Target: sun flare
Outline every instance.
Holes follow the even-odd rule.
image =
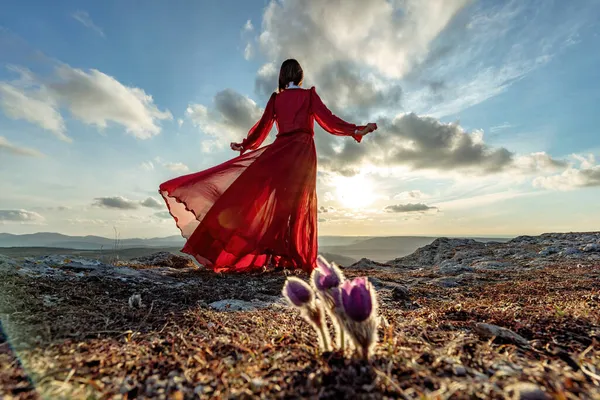
[[[374,202],[376,198],[372,182],[366,177],[362,175],[357,175],[352,177],[336,177],[333,183],[337,200],[345,207],[353,209],[356,209],[368,206]]]

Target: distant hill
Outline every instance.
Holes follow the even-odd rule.
[[[389,237],[375,237],[353,238],[357,240],[349,240],[352,238],[345,238],[346,240],[337,240],[333,237],[319,246],[319,251],[323,253],[330,253],[337,254],[356,259],[367,258],[374,261],[382,262],[409,255],[421,247],[431,244],[438,237],[400,236],[393,236]],[[484,238],[470,237],[470,239],[474,239],[481,242],[487,242],[494,241],[503,242],[509,240],[509,238]]]
[[[367,258],[375,261],[382,262],[409,255],[419,248],[432,243],[438,237],[399,236],[383,237],[361,236],[323,236],[318,238],[319,244],[319,253],[323,254],[342,265],[349,265],[363,258]],[[42,232],[42,233],[19,235],[0,233],[0,248],[37,248],[34,252],[39,252],[43,248],[69,249],[76,250],[100,251],[104,253],[115,250],[115,239],[96,236],[70,236],[57,233]],[[184,239],[180,235],[166,237],[143,239],[137,238],[120,240],[117,247],[118,250],[137,249],[135,254],[153,252],[162,249],[181,249],[184,243]],[[482,242],[493,241],[505,241],[509,239],[471,238]],[[18,253],[18,249],[12,249]]]
[[[96,236],[71,236],[55,233],[42,232],[32,234],[16,235],[5,233],[0,233],[0,247],[45,247],[64,248],[80,250],[89,250],[114,249],[116,240],[108,238]],[[181,247],[184,243],[184,239],[180,236],[170,236],[168,237],[160,238],[140,239],[136,238],[119,240],[118,248],[162,247]]]

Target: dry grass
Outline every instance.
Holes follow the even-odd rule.
[[[382,314],[389,323],[381,328],[379,347],[370,363],[345,359],[335,353],[317,354],[314,332],[293,312],[275,308],[246,312],[215,312],[205,305],[228,297],[249,300],[278,296],[286,276],[280,273],[220,276],[201,270],[180,273],[181,287],[177,290],[148,282],[134,284],[107,278],[80,278],[62,282],[27,278],[14,274],[0,276],[0,308],[4,329],[16,351],[11,352],[5,340],[0,346],[0,393],[6,398],[35,398],[39,395],[54,398],[307,398],[482,398],[504,398],[513,383],[534,382],[555,399],[600,398],[600,267],[560,265],[538,270],[477,272],[456,288],[443,288],[428,282],[439,275],[429,272],[346,271],[349,276],[369,274],[383,281],[393,281],[410,285],[410,300],[382,289]],[[509,328],[531,341],[527,347],[480,338],[473,328],[480,321]],[[145,307],[131,310],[126,302],[132,293],[141,293]],[[16,353],[28,374],[17,366]]]

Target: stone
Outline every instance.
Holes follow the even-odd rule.
[[[511,267],[513,266],[509,263],[490,260],[485,260],[487,261],[480,261],[474,264],[473,265],[472,267],[477,270],[501,270],[506,269]]]
[[[215,310],[220,311],[225,311],[229,312],[234,311],[255,311],[255,310],[267,308],[273,304],[273,303],[258,300],[248,301],[236,299],[224,299],[209,304],[209,307]]]
[[[496,325],[484,323],[479,323],[475,325],[475,330],[482,338],[490,339],[494,337],[512,342],[525,347],[529,347],[529,341],[511,330]]]
[[[466,376],[467,372],[465,367],[461,365],[454,365],[453,368],[453,374],[456,376],[463,377],[461,376]]]
[[[570,256],[580,254],[580,251],[576,248],[572,247],[568,247],[560,252],[560,255],[563,256]]]
[[[506,390],[508,393],[512,393],[511,399],[516,400],[549,400],[552,398],[537,385],[529,382],[519,382],[521,383],[514,384],[507,387]]]
[[[447,288],[451,288],[460,286],[460,284],[457,279],[458,278],[452,277],[441,277],[443,278],[438,278],[431,280],[430,284],[434,284]]]
[[[438,271],[440,274],[449,275],[459,274],[465,272],[473,272],[474,270],[472,267],[458,263],[452,260],[444,260],[440,265]]]
[[[357,262],[351,265],[344,268],[345,269],[375,269],[379,270],[383,269],[387,269],[391,268],[391,265],[370,260],[366,258],[362,258]]]
[[[409,289],[405,286],[404,285],[396,284],[392,289],[391,293],[394,300],[400,301],[405,300],[403,301],[410,300],[411,297]]]
[[[542,256],[547,256],[555,254],[559,252],[559,251],[557,248],[553,247],[547,247],[538,252],[538,254]]]
[[[587,244],[581,248],[582,251],[587,253],[592,252],[600,252],[600,245],[597,243],[589,243]]]
[[[395,259],[387,263],[393,266],[426,267],[431,267],[435,265],[439,265],[442,261],[452,258],[457,249],[468,246],[471,252],[474,248],[486,247],[483,243],[470,239],[442,238],[438,238],[428,245],[418,249],[412,254],[408,256]]]

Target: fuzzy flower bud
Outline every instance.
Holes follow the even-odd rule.
[[[346,316],[343,320],[344,327],[354,343],[354,347],[359,351],[364,358],[368,358],[373,348],[377,341],[377,330],[379,323],[379,318],[377,315],[377,300],[375,291],[367,278],[356,278],[353,280],[344,282],[341,287],[341,299],[342,307]]]
[[[344,331],[342,320],[345,316],[341,303],[341,294],[340,285],[345,279],[344,275],[337,265],[333,263],[329,263],[324,257],[319,255],[316,261],[316,266],[313,270],[311,278],[311,283],[317,294],[324,304],[333,324],[336,335],[336,343],[338,348],[344,352],[347,344],[347,338]]]
[[[322,351],[329,351],[330,345],[330,339],[326,324],[322,303],[316,300],[313,290],[306,282],[294,277],[289,277],[284,285],[282,292],[284,296],[290,304],[300,309],[302,317],[315,329]]]
[[[314,270],[312,279],[315,287],[320,291],[327,290],[339,286],[344,279],[343,274],[335,264],[329,264],[323,256],[319,255],[317,259],[316,266]]]
[[[283,295],[287,298],[290,303],[296,307],[302,307],[307,305],[311,303],[314,299],[313,291],[310,286],[303,281],[299,279],[294,277],[289,277],[283,287]]]
[[[342,305],[347,316],[351,319],[357,322],[363,322],[371,316],[373,309],[372,287],[366,278],[357,278],[352,281],[346,281],[342,286]]]

